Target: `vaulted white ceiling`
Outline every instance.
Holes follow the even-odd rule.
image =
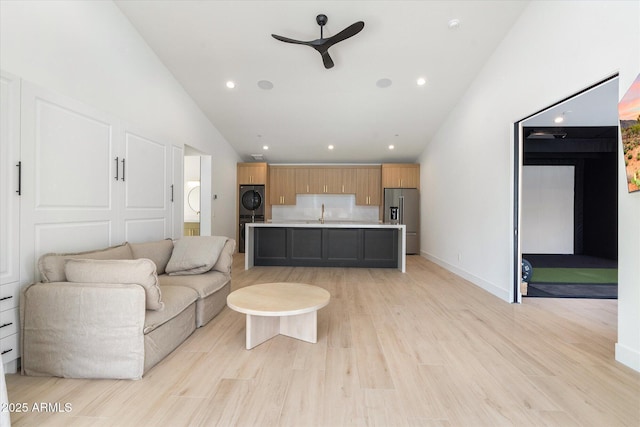
[[[415,161],[437,129],[526,6],[524,1],[221,1],[124,0],[115,2],[137,30],[218,129],[243,158],[250,160],[252,154],[262,154],[269,163],[363,163]],[[324,69],[319,53],[307,46],[283,43],[272,38],[272,33],[300,40],[319,39],[320,28],[314,19],[320,12],[329,16],[323,37],[330,37],[358,20],[366,22],[362,32],[330,48],[329,52],[335,63],[332,69]],[[266,90],[258,86],[260,80],[270,81],[274,88]],[[391,86],[379,87],[377,81],[389,78]],[[457,28],[448,27],[451,19],[460,20]],[[237,87],[228,90],[225,83],[232,79]],[[424,87],[415,83],[419,77],[427,78]]]
[[[619,125],[618,102],[619,94],[618,79],[614,78],[562,102],[526,120],[522,126],[559,127],[615,126]],[[562,118],[562,122],[555,122],[555,118]]]

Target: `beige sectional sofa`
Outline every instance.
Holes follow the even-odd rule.
[[[167,240],[145,243],[129,243],[95,251],[72,254],[45,254],[38,263],[42,281],[23,288],[20,301],[22,355],[22,372],[27,375],[75,378],[101,378],[138,379],[180,345],[198,327],[205,325],[224,308],[230,288],[232,257],[235,247],[235,240],[217,236],[185,237],[175,241]]]

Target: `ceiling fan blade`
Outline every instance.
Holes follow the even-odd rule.
[[[275,34],[271,34],[273,38],[280,41],[293,44],[297,44],[311,46],[321,54],[321,55],[325,69],[329,69],[334,67],[334,63],[328,52],[329,47],[339,42],[358,34],[364,27],[364,22],[360,21],[353,24],[331,37],[327,38],[322,37],[322,28],[326,23],[327,19],[325,15],[318,15],[317,19],[316,19],[321,28],[321,38],[310,41],[302,41],[280,36]]]
[[[288,43],[297,44],[307,45],[311,45],[311,42],[305,41],[301,41],[292,39],[274,34],[271,36],[277,40]]]
[[[359,33],[364,27],[364,21],[358,21],[333,36],[329,37],[324,44],[327,48],[338,42],[342,41],[355,35]]]
[[[329,55],[329,54],[325,49],[323,52],[319,51],[322,57],[323,61],[323,63],[326,69],[330,69],[330,68],[334,67],[334,63],[332,59]]]

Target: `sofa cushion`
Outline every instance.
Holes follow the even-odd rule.
[[[89,259],[106,260],[133,259],[132,251],[128,243],[99,250],[85,252],[60,254],[61,253],[50,253],[43,255],[39,258],[38,265],[42,282],[59,282],[66,281],[65,271],[65,262],[69,259]]]
[[[200,298],[205,298],[219,290],[230,280],[230,276],[217,271],[211,271],[198,275],[163,275],[159,276],[159,281],[161,286],[179,286],[188,287],[196,291]]]
[[[233,261],[233,255],[235,248],[235,243],[236,243],[234,239],[228,239],[223,248],[213,268],[215,270],[230,275]]]
[[[190,237],[184,237],[174,242],[174,248],[170,259],[166,267],[166,273],[172,275],[187,275],[200,274],[211,270],[217,261],[228,238],[221,236],[194,236]]]
[[[37,283],[23,288],[20,299],[21,353],[22,372],[27,375],[46,376],[57,376],[71,378],[123,378],[138,379],[142,377],[145,358],[143,334],[145,311],[145,294],[142,286],[121,284],[85,284],[66,282],[51,284]]]
[[[198,295],[196,291],[187,287],[175,286],[161,286],[165,307],[164,311],[147,311],[145,318],[143,334],[146,334],[150,332],[177,316],[198,299]]]
[[[173,249],[173,241],[169,239],[143,243],[130,243],[133,259],[145,258],[150,259],[156,264],[156,271],[158,275],[164,274],[166,266],[171,256]]]
[[[133,260],[104,260],[82,259],[68,259],[65,265],[65,274],[69,282],[84,283],[127,284],[139,284],[145,289],[146,303],[147,310],[162,310],[164,306],[156,272],[156,266],[154,262],[148,259],[143,259]]]

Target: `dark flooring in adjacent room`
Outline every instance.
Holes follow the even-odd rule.
[[[553,282],[537,283],[534,279],[529,282],[526,297],[551,298],[577,298],[600,299],[617,299],[618,294],[617,283],[571,283]],[[617,269],[617,260],[613,260],[609,259],[586,255],[548,254],[523,254],[523,258],[529,261],[533,268],[535,280],[535,268],[582,269]]]
[[[560,254],[523,254],[522,257],[530,262],[534,268],[538,267],[543,268],[617,268],[618,266],[617,260],[614,260],[586,255]]]

